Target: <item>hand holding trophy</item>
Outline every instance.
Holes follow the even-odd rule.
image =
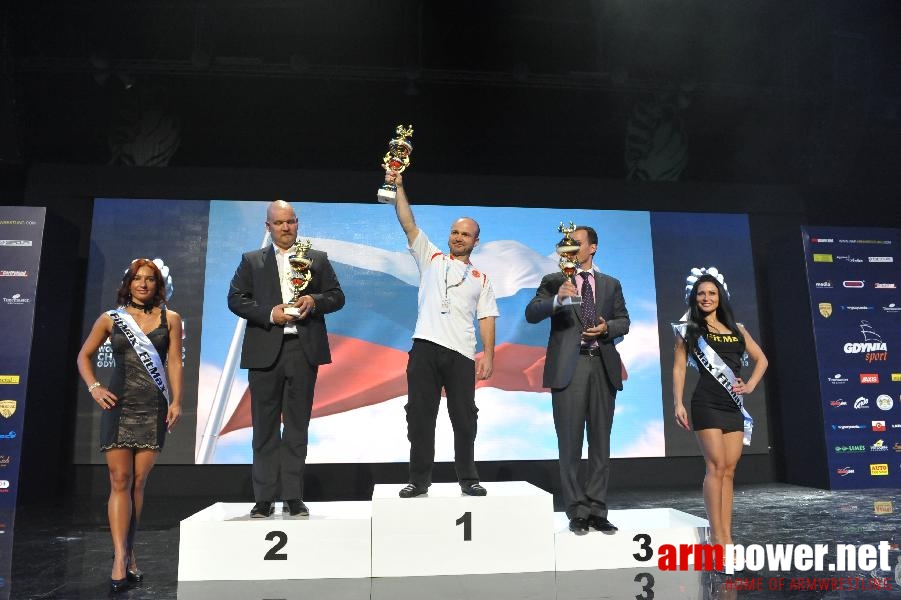
[[[290,282],[294,293],[290,303],[295,303],[301,296],[303,291],[306,289],[313,277],[311,269],[312,260],[306,257],[306,252],[311,249],[312,245],[310,240],[303,241],[297,240],[292,248],[292,253],[288,256],[288,260],[291,267],[290,278]],[[296,307],[289,307],[284,309],[284,314],[300,317],[300,309]]]
[[[571,220],[568,228],[561,222],[557,230],[565,235],[556,245],[556,252],[560,257],[558,265],[565,276],[575,285],[575,275],[581,263],[577,257],[580,245],[569,236],[577,228]],[[582,303],[582,298],[578,294],[570,297],[571,303],[577,305]]]
[[[411,137],[413,133],[412,124],[405,128],[399,124],[396,129],[396,137],[390,140],[388,144],[388,151],[382,159],[382,166],[386,171],[393,171],[401,174],[410,164],[410,158],[413,148],[411,143],[407,138]],[[392,179],[383,184],[378,191],[377,198],[380,203],[395,204],[397,187]]]

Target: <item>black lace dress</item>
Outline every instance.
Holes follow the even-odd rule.
[[[118,397],[117,406],[102,412],[100,440],[100,451],[116,448],[161,450],[164,444],[166,431],[167,401],[150,376],[123,332],[114,323],[110,337],[115,364],[113,375],[108,389]],[[165,365],[170,340],[165,307],[161,310],[159,326],[147,334]]]

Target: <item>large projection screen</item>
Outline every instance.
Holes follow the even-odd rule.
[[[558,458],[549,391],[540,386],[549,322],[527,324],[523,312],[544,274],[558,270],[554,246],[561,236],[556,227],[562,221],[594,226],[600,236],[595,265],[622,282],[632,330],[617,344],[628,376],[617,398],[612,438],[612,457],[657,457],[699,454],[693,434],[672,428],[671,368],[673,340],[669,324],[684,314],[684,285],[691,268],[716,266],[725,274],[739,318],[752,333],[758,332],[756,296],[747,215],[492,206],[443,206],[437,197],[413,207],[418,225],[440,249],[445,247],[451,221],[461,216],[473,217],[481,224],[481,238],[471,261],[493,281],[499,308],[494,376],[478,385],[479,428],[475,459],[482,461],[551,460]],[[124,270],[133,257],[161,258],[170,268],[174,290],[169,304],[185,320],[185,377],[184,418],[167,442],[159,462],[179,464],[239,464],[251,462],[251,435],[246,373],[228,362],[229,352],[240,351],[241,324],[226,306],[227,287],[243,253],[265,244],[265,201],[165,199],[95,199],[84,318],[85,333],[101,312],[111,307]],[[347,298],[345,308],[326,317],[334,362],[320,369],[309,442],[308,463],[403,463],[409,459],[404,406],[406,399],[405,366],[416,316],[418,273],[392,207],[373,203],[306,202],[297,204],[301,236],[328,253]],[[77,463],[103,463],[98,447],[99,414],[81,391],[75,446]],[[746,402],[757,422],[751,452],[768,451],[762,386]],[[453,459],[451,426],[442,407],[436,438],[436,461]],[[107,346],[96,359],[99,378],[108,381],[112,362]]]

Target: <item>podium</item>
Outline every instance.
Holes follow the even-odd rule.
[[[281,511],[281,503],[276,503],[274,516],[266,519],[253,519],[248,516],[253,503],[217,503],[181,521],[178,581],[229,580],[328,579],[365,578],[371,577],[371,504],[367,502],[310,502],[310,517],[291,517]]]
[[[526,482],[483,482],[489,494],[481,498],[463,495],[458,484],[432,484],[427,495],[404,499],[397,497],[402,484],[375,486],[371,502],[310,502],[310,517],[289,517],[277,502],[275,516],[264,519],[250,519],[251,503],[216,503],[181,521],[178,578],[180,582],[312,580],[333,580],[331,585],[354,590],[348,597],[369,592],[368,583],[353,584],[337,580],[383,578],[372,582],[372,597],[386,598],[394,594],[423,590],[411,578],[427,576],[466,587],[475,581],[465,576],[484,576],[481,582],[501,581],[486,576],[508,574],[534,574],[516,581],[531,581],[534,592],[556,577],[560,586],[561,574],[616,569],[633,569],[641,572],[657,568],[657,553],[663,544],[695,544],[704,542],[708,521],[673,509],[611,510],[608,517],[620,530],[611,536],[594,531],[579,537],[569,531],[565,513],[553,513],[552,495]]]
[[[703,543],[706,537],[707,520],[670,508],[610,510],[607,518],[620,529],[612,536],[593,531],[587,535],[577,536],[568,530],[568,519],[564,513],[554,513],[556,568],[557,572],[572,571],[635,568],[657,568],[658,550],[662,544],[692,544]],[[693,559],[689,558],[688,564],[693,564]]]
[[[372,576],[377,577],[541,572],[554,570],[553,503],[552,495],[526,482],[496,482],[483,484],[489,494],[483,497],[473,497],[462,495],[459,484],[432,484],[426,496],[406,499],[398,498],[398,485],[376,485],[373,493],[372,508]]]

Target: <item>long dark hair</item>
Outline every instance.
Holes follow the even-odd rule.
[[[688,309],[686,342],[690,353],[694,352],[699,337],[708,332],[705,318],[697,303],[697,294],[700,284],[707,282],[714,284],[718,291],[719,303],[716,312],[717,320],[724,325],[743,342],[743,337],[736,323],[727,292],[719,281],[712,275],[704,274],[696,280],[687,298]]]
[[[121,285],[117,293],[117,306],[124,306],[131,300],[130,285],[136,276],[139,269],[146,266],[153,271],[153,275],[157,285],[155,294],[152,302],[153,306],[159,306],[165,303],[166,291],[166,284],[159,267],[149,259],[141,258],[133,261],[127,269],[123,277]]]

